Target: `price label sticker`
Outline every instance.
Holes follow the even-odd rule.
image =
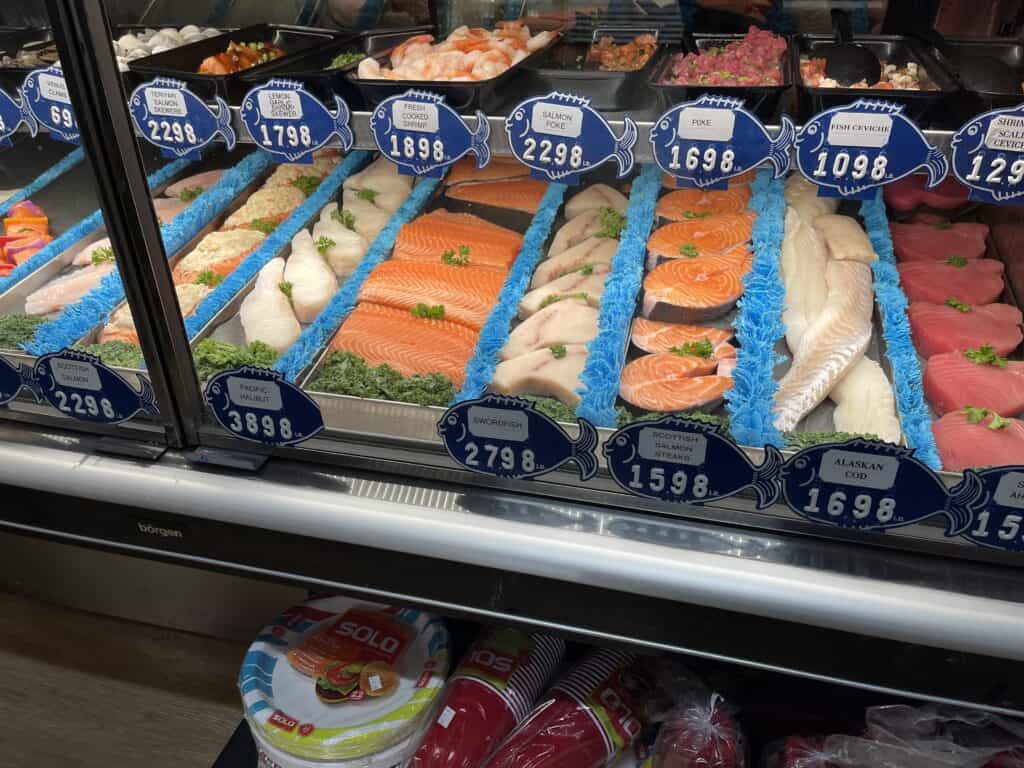
[[[797,165],[803,176],[819,187],[819,197],[840,197],[864,200],[873,198],[876,189],[905,177],[923,168],[928,176],[928,188],[936,187],[948,174],[948,162],[940,149],[930,143],[913,122],[903,114],[903,105],[881,101],[861,99],[849,105],[826,110],[807,122],[796,138]]]
[[[984,501],[976,511],[971,526],[963,533],[963,537],[981,546],[1012,552],[1024,552],[1024,466],[1008,466],[977,471],[985,494]]]
[[[800,451],[786,462],[782,470],[782,485],[785,501],[793,512],[812,521],[844,528],[880,531],[916,523],[937,516],[946,517],[946,536],[958,536],[970,526],[975,512],[984,501],[984,491],[977,475],[967,472],[962,483],[948,490],[937,474],[913,456],[913,449],[861,439],[853,439],[843,443],[817,446]]]
[[[475,154],[477,168],[483,168],[490,160],[489,146],[490,126],[484,113],[476,111],[476,130],[470,129],[463,118],[445,102],[444,97],[427,91],[410,90],[385,100],[373,111],[370,124],[376,144],[382,155],[397,165],[402,174],[441,178],[445,168],[469,153]]]
[[[1024,104],[1015,108],[994,110],[979,116],[968,122],[954,134],[951,144],[952,165],[955,176],[970,189],[969,198],[975,201],[993,204],[1024,204]]]
[[[727,188],[729,179],[749,171],[770,160],[777,179],[790,169],[791,150],[796,136],[793,123],[786,115],[782,116],[780,133],[774,141],[765,127],[753,114],[743,109],[743,100],[705,94],[694,101],[677,105],[666,112],[656,121],[649,134],[655,160],[663,171],[676,178],[678,185],[714,190]]]
[[[69,94],[62,70],[58,65],[31,72],[25,79],[22,86],[22,104],[26,106],[36,123],[46,128],[53,138],[76,145],[80,143],[80,131],[72,108]]]
[[[222,372],[208,382],[205,392],[205,401],[222,427],[237,437],[247,440],[275,446],[295,445],[311,438],[324,429],[322,414],[318,406],[306,393],[285,379],[281,373],[266,369],[247,366],[237,370]]]
[[[7,147],[12,146],[11,136],[17,132],[21,125],[25,125],[33,138],[38,134],[38,123],[32,111],[24,98],[16,99],[0,89],[0,147]]]
[[[246,129],[257,145],[270,154],[276,162],[313,163],[313,153],[327,145],[333,137],[337,137],[344,152],[349,151],[353,144],[353,135],[350,126],[350,111],[343,99],[335,95],[335,112],[331,112],[325,105],[303,87],[301,83],[284,79],[273,79],[248,91],[243,101],[240,114]]]
[[[213,142],[218,135],[222,137],[229,151],[235,147],[237,137],[231,125],[231,111],[223,99],[216,97],[216,113],[201,99],[189,90],[184,82],[168,78],[157,78],[151,82],[137,87],[129,98],[129,110],[141,136],[158,148],[165,157],[177,158],[200,159],[202,149]]]
[[[506,129],[511,150],[520,161],[531,169],[531,176],[542,180],[577,185],[582,174],[608,161],[615,161],[619,178],[629,174],[635,162],[633,149],[638,137],[637,125],[627,116],[624,120],[624,132],[618,137],[605,118],[590,106],[590,99],[553,91],[545,96],[528,99],[520,103],[506,119]]]
[[[520,398],[489,394],[480,399],[463,402],[448,409],[438,423],[438,431],[449,454],[458,464],[471,471],[503,478],[531,479],[553,472],[571,460],[577,465],[581,480],[588,480],[597,473],[597,461],[594,452],[597,442],[597,431],[588,421],[578,419],[579,435],[574,441],[553,419],[537,410],[533,402]]]
[[[0,357],[0,407],[14,400],[25,385],[22,374],[26,374],[31,378],[31,371],[27,366],[14,364]]]
[[[755,492],[757,509],[775,504],[780,492],[779,475],[783,462],[782,454],[772,446],[766,447],[763,462],[756,467],[743,451],[721,432],[717,425],[670,416],[654,421],[631,424],[615,432],[604,445],[603,449],[611,476],[619,486],[629,493],[662,501],[695,504],[718,501],[748,489]]]
[[[31,370],[23,370],[23,384],[31,389],[37,398],[48,403],[64,415],[80,421],[101,424],[119,424],[139,414],[159,415],[159,411],[151,384],[145,376],[137,375],[141,389],[136,390],[123,376],[102,363],[98,357],[78,350],[65,349],[59,352],[47,354],[38,358]]]

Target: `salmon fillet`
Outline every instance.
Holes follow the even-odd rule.
[[[509,180],[483,182],[463,183],[449,188],[446,193],[449,198],[462,201],[530,213],[536,213],[547,189],[547,183],[529,177]]]
[[[718,366],[718,360],[668,353],[643,355],[626,365],[620,378],[620,397],[633,406],[647,410],[661,412],[689,410],[717,404],[732,385],[732,378],[712,375]]]
[[[750,211],[738,214],[725,214],[702,220],[698,219],[672,223],[655,230],[650,236],[647,246],[649,253],[653,256],[666,258],[695,257],[717,254],[749,241],[756,214]]]
[[[679,189],[661,197],[657,205],[656,211],[659,216],[670,221],[679,222],[726,214],[737,214],[745,212],[751,196],[750,186],[740,186],[722,191],[705,191],[693,188],[689,189]]]
[[[453,165],[445,180],[446,187],[468,182],[481,182],[496,181],[529,176],[530,169],[514,158],[494,157],[483,169],[477,169],[475,158],[467,155]]]
[[[477,333],[471,329],[450,321],[419,318],[412,315],[409,311],[367,302],[358,304],[340,328],[331,343],[331,350],[351,352],[361,357],[371,366],[388,365],[403,376],[436,373],[446,376],[458,387],[463,383],[466,366],[474,351]]]
[[[469,247],[468,264],[474,267],[507,270],[518,256],[524,238],[520,234],[468,213],[452,213],[442,208],[419,217],[402,228],[397,236],[392,259],[400,261],[416,261],[447,266],[442,260],[443,253],[450,250],[458,257],[460,246]]]
[[[408,311],[422,303],[428,306],[444,306],[444,319],[479,331],[494,307],[505,280],[505,275],[495,270],[472,266],[454,267],[439,263],[411,262],[388,260],[376,266],[363,285],[359,295],[359,301],[376,303]]]
[[[650,318],[654,315],[682,323],[699,323],[719,317],[730,311],[744,291],[742,277],[750,268],[749,251],[731,251],[720,256],[694,259],[677,259],[660,264],[648,274],[644,281],[643,315]]]
[[[669,352],[672,347],[680,347],[684,344],[708,340],[716,349],[726,344],[733,335],[731,331],[715,328],[677,323],[658,322],[639,317],[633,320],[631,334],[633,345],[647,353],[660,353]]]

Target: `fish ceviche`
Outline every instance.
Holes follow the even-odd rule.
[[[448,81],[474,81],[487,80],[498,76],[533,53],[545,47],[557,38],[557,32],[547,31],[531,34],[529,27],[518,22],[499,22],[495,31],[480,28],[458,27],[441,43],[434,43],[435,38],[428,34],[411,37],[393,50],[390,56],[391,68],[382,66],[376,59],[368,58],[360,62],[357,72],[359,79],[372,79]]]
[[[742,39],[731,42],[721,47],[710,47],[700,53],[675,54],[663,73],[661,84],[669,85],[756,86],[783,85],[782,57],[788,45],[784,38],[752,26]]]
[[[916,62],[909,62],[903,66],[898,66],[882,60],[882,78],[877,82],[869,85],[865,79],[848,87],[866,89],[915,90],[933,90],[934,86],[924,78],[927,72]],[[840,87],[838,82],[826,76],[825,67],[827,61],[823,58],[813,58],[801,55],[800,66],[801,76],[805,86],[831,88]]]
[[[632,41],[622,44],[617,44],[612,37],[604,36],[592,45],[588,53],[588,61],[596,62],[600,71],[612,71],[616,72],[635,71],[642,69],[656,52],[657,46],[657,36],[650,34],[640,34]]]

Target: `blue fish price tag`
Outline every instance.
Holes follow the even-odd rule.
[[[350,126],[350,110],[342,98],[335,96],[335,113],[331,113],[326,106],[304,88],[301,83],[284,79],[273,79],[250,90],[244,98],[240,113],[242,121],[256,144],[269,153],[276,162],[301,163],[312,163],[314,152],[327,145],[333,136],[337,136],[345,153],[352,148],[353,136]]]
[[[682,103],[665,112],[652,127],[649,136],[656,163],[667,173],[676,178],[679,186],[693,186],[703,189],[727,189],[729,179],[755,168],[765,161],[771,161],[776,179],[782,177],[790,168],[790,154],[796,135],[793,123],[786,115],[782,116],[780,133],[774,141],[761,122],[751,113],[742,108],[744,100],[704,94],[694,101]]]
[[[38,124],[24,97],[16,99],[0,89],[0,147],[6,147],[13,146],[10,137],[15,134],[22,124],[26,125],[32,137],[36,136],[38,132]]]
[[[472,132],[462,117],[444,102],[444,96],[424,91],[410,90],[402,94],[388,98],[375,108],[369,123],[377,146],[382,155],[398,165],[401,174],[441,178],[444,169],[470,152],[475,155],[477,168],[483,168],[490,160],[489,144],[490,126],[484,113],[476,111],[477,128]]]
[[[42,355],[36,362],[31,372],[34,382],[31,386],[37,396],[64,414],[77,420],[100,424],[119,424],[141,413],[157,415],[159,411],[150,382],[143,376],[138,377],[141,389],[137,391],[126,379],[102,363],[98,357],[78,350],[66,349],[59,352]]]
[[[177,158],[200,159],[202,149],[213,142],[218,135],[222,137],[229,151],[235,147],[236,135],[231,125],[231,111],[223,99],[216,97],[217,109],[216,113],[201,99],[189,90],[184,82],[168,78],[157,78],[151,82],[137,87],[129,99],[129,109],[138,130],[145,139],[160,149],[164,157]]]
[[[904,526],[937,516],[947,518],[947,536],[959,535],[968,529],[986,494],[977,473],[968,471],[960,484],[949,489],[935,473],[913,456],[913,449],[861,439],[853,439],[843,443],[817,446],[800,451],[786,462],[782,470],[782,484],[785,501],[792,511],[809,520],[844,528],[880,531]]]
[[[31,369],[25,365],[15,365],[0,357],[0,406],[6,405],[15,399],[23,387],[26,387],[25,378],[32,383]]]
[[[662,501],[699,504],[721,500],[750,488],[756,493],[758,510],[775,503],[780,493],[778,478],[783,462],[782,454],[772,446],[766,446],[763,463],[755,467],[743,451],[722,434],[717,425],[667,415],[659,420],[628,425],[615,432],[603,446],[610,473],[617,484],[629,493]]]
[[[311,438],[323,430],[324,424],[320,409],[310,397],[295,385],[287,381],[280,372],[248,366],[220,373],[208,382],[204,399],[223,428],[240,438],[275,446],[295,445]]]
[[[35,120],[49,131],[51,137],[75,145],[80,144],[80,131],[72,108],[69,94],[63,73],[59,65],[32,71],[25,79],[22,86],[22,102],[27,105]]]
[[[598,437],[595,428],[586,420],[578,419],[579,435],[575,441],[551,418],[537,410],[535,404],[522,398],[489,394],[479,399],[462,402],[448,409],[437,424],[438,432],[450,456],[459,464],[470,471],[502,478],[531,479],[550,473],[571,460],[577,464],[581,480],[588,480],[597,473],[597,460],[594,454]]]
[[[635,161],[633,149],[638,137],[637,125],[628,117],[624,118],[625,127],[621,136],[616,136],[608,122],[600,113],[591,107],[589,99],[559,92],[552,92],[545,96],[528,99],[520,103],[506,119],[506,130],[512,152],[521,162],[531,168],[531,176],[543,180],[573,185],[580,183],[580,175],[610,160],[616,161],[620,178],[630,173]]]
[[[889,102],[860,99],[851,104],[827,110],[815,116],[803,126],[796,139],[798,169],[805,177],[819,187],[819,196],[865,200],[873,198],[876,189],[910,175],[923,167],[928,175],[927,187],[931,188],[942,182],[948,172],[948,162],[940,149],[930,143],[913,122],[903,114],[904,106]]]
[[[982,546],[1018,553],[1024,551],[1024,466],[1011,466],[981,470],[977,472],[985,489],[985,501],[976,512],[971,526],[962,535],[969,540]]]
[[[968,122],[955,133],[951,141],[952,167],[955,176],[970,189],[969,199],[980,202],[998,204],[1024,204],[1024,105],[1013,108],[989,111]]]

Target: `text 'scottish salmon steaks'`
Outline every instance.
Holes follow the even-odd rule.
[[[684,323],[699,323],[719,317],[730,311],[743,293],[743,275],[750,269],[750,260],[722,256],[693,259],[679,259],[660,264],[648,274],[644,281],[643,315],[648,318]]]
[[[473,182],[463,183],[449,188],[446,193],[447,197],[462,201],[530,213],[536,213],[548,186],[546,182],[528,178],[491,182]]]
[[[451,251],[451,257],[464,260],[464,264],[475,267],[507,270],[519,253],[523,238],[520,234],[468,213],[454,213],[440,209],[419,217],[402,228],[397,236],[392,259],[402,261],[417,261],[447,266],[443,260],[445,252]]]
[[[648,240],[647,249],[651,256],[665,258],[681,258],[714,255],[749,241],[756,216],[752,211],[738,214],[726,214],[703,219],[697,219],[677,222],[661,227],[653,232]]]
[[[659,322],[639,317],[633,320],[631,332],[632,343],[639,349],[649,353],[669,352],[673,347],[681,347],[685,344],[708,340],[716,350],[730,340],[733,334],[728,330],[687,324]]]
[[[676,222],[708,218],[715,215],[743,213],[746,209],[752,194],[749,186],[739,186],[721,191],[705,191],[695,188],[679,189],[661,197],[657,205],[656,212],[662,218]]]
[[[445,186],[451,186],[467,182],[479,182],[498,181],[529,176],[530,169],[513,158],[494,157],[483,169],[476,168],[476,160],[467,156],[462,158],[452,166],[445,180]]]
[[[366,302],[358,304],[342,325],[331,343],[331,349],[351,352],[361,357],[371,366],[388,365],[402,375],[438,373],[450,378],[455,386],[462,386],[466,366],[473,353],[477,335],[473,329],[450,321],[415,317],[409,311]]]
[[[421,303],[431,307],[443,306],[443,319],[464,325],[479,331],[494,307],[506,277],[504,273],[497,270],[471,266],[449,266],[441,263],[411,262],[388,260],[377,266],[368,277],[359,294],[360,301],[377,303],[409,311]]]
[[[694,356],[663,353],[642,356],[626,365],[620,378],[620,396],[627,402],[636,407],[651,411],[668,412],[689,410],[717,404],[732,385],[732,378],[713,375],[719,362]]]

